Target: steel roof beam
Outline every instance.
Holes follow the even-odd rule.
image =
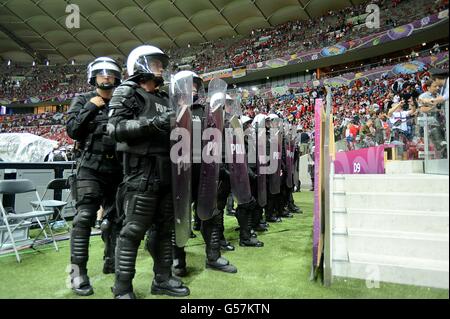
[[[208,40],[204,35],[198,28],[191,20],[191,18],[188,18],[185,13],[181,10],[180,10],[178,6],[176,5],[175,0],[173,0],[171,1],[173,5],[179,12],[183,14],[183,15],[188,21],[197,31],[202,37],[205,41],[209,41]]]
[[[313,0],[309,0],[307,4],[306,5],[302,5],[304,4],[299,0],[298,1],[300,5],[302,10],[306,13],[310,20],[311,18],[312,20],[312,17],[308,11],[307,12],[307,8],[312,1]]]
[[[40,38],[45,39],[46,42],[58,53],[67,60],[69,59],[56,47],[48,40],[42,36],[40,32],[39,32],[32,26],[26,21],[23,19],[6,5],[11,1],[8,1],[1,5],[5,8],[12,14],[21,21],[25,24],[32,30],[37,34],[38,34]]]
[[[7,36],[25,50],[33,59],[36,58],[39,63],[44,63],[45,59],[45,57],[41,54],[35,50],[25,42],[18,38],[14,33],[4,26],[0,24],[0,31],[7,35]]]
[[[145,10],[147,6],[143,7],[138,3],[137,4],[136,0],[132,0],[143,12],[145,14],[152,20],[154,24],[158,26],[161,31],[163,31],[166,36],[179,48],[180,47],[176,42],[174,38],[172,38],[168,32],[162,28],[162,24],[160,24],[147,12]],[[151,4],[150,2],[149,6]]]
[[[256,0],[251,0],[253,4],[259,11],[265,19],[269,24],[272,28],[273,27],[272,23],[269,21],[270,17],[267,17],[260,8],[256,2]]]
[[[72,33],[66,28],[59,22],[52,17],[46,10],[39,5],[42,1],[40,0],[35,2],[36,6],[40,8],[48,17],[52,18],[53,21],[63,27],[64,30],[71,35],[73,39],[74,39],[79,43],[86,49],[87,49],[90,54],[94,57],[96,56],[90,49],[90,48],[77,38],[76,38],[74,34]]]
[[[107,35],[106,37],[105,31],[102,31],[85,16],[80,9],[80,14],[85,20],[101,34],[102,34],[109,43],[124,56],[126,56],[126,55]],[[70,0],[65,0],[65,1],[68,5],[72,4],[68,1]]]
[[[222,12],[223,10],[224,9],[220,9],[211,1],[213,0],[208,0],[214,7],[223,18],[233,30],[236,34],[236,35],[240,35],[239,34],[236,30],[237,24],[236,26],[232,26],[232,25]]]
[[[117,15],[118,12],[115,13],[109,8],[100,0],[97,1],[110,12],[125,28],[138,40],[143,44],[144,42],[140,37],[133,32],[133,29],[128,27]]]

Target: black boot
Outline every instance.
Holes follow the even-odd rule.
[[[90,283],[89,278],[87,274],[87,269],[85,265],[80,265],[72,264],[70,276],[71,276],[71,283],[72,291],[76,294],[80,296],[88,296],[94,294],[93,288]]]
[[[103,274],[114,274],[115,272],[115,263],[113,258],[108,257],[104,257]]]
[[[220,249],[223,251],[234,251],[235,249],[234,245],[233,245],[228,241],[225,239],[221,239],[220,242]]]
[[[277,223],[282,222],[282,219],[279,217],[271,216],[267,218],[266,217],[266,221],[270,223]]]
[[[274,215],[276,215],[275,207],[276,201],[276,195],[270,194],[270,196],[268,199],[267,204],[265,210],[266,222],[268,223],[281,222],[281,218],[280,218]]]
[[[237,209],[236,217],[237,217],[240,227],[240,238],[239,245],[247,247],[263,247],[264,243],[260,241],[255,237],[252,236],[250,225],[251,221],[251,211],[248,210],[254,207],[248,207],[243,205],[239,205]]]
[[[235,248],[229,241],[228,242],[224,236],[224,217],[223,210],[220,210],[220,213],[214,218],[217,218],[217,224],[219,228],[220,238],[220,249],[224,251],[233,251],[236,249]]]
[[[130,293],[126,293],[122,295],[115,295],[114,299],[137,299],[135,294],[133,293],[135,292],[128,292]]]
[[[295,203],[293,196],[293,193],[291,192],[289,197],[288,204],[288,209],[293,213],[297,213],[302,214],[303,212],[300,207],[298,207]]]
[[[202,223],[202,230],[201,230],[206,246],[206,268],[208,268],[229,273],[236,273],[237,269],[234,265],[230,264],[228,260],[222,257],[221,258],[220,246],[221,228],[220,226],[223,219],[223,214],[221,218],[222,213],[209,220]]]
[[[189,295],[190,291],[179,278],[172,276],[173,252],[172,240],[173,232],[167,230],[167,227],[166,230],[154,231],[155,235],[150,236],[148,240],[155,242],[147,244],[150,248],[151,254],[154,260],[154,266],[153,268],[155,276],[151,286],[151,293],[158,295],[165,295],[177,297],[181,297]]]
[[[70,247],[71,245],[71,274],[70,272],[72,291],[76,294],[82,296],[88,296],[94,294],[93,288],[90,283],[86,267],[88,259],[88,252],[90,233],[91,229],[88,221],[89,215],[89,211],[80,211],[78,214],[74,223],[74,227],[71,232]]]
[[[184,286],[184,284],[178,277],[159,275],[155,275],[155,279],[152,281],[151,290],[151,294],[156,295],[166,295],[176,297],[182,297],[187,296],[191,293],[188,287]]]
[[[268,230],[263,223],[260,222],[262,221],[263,209],[258,204],[255,209],[252,212],[252,229],[257,232],[261,232],[266,231]]]
[[[116,254],[116,262],[115,283],[112,291],[115,297],[119,299],[133,299],[130,297],[134,296],[133,290],[132,281],[135,275],[135,264],[139,245],[141,241],[135,241],[125,237],[119,237],[117,241]]]
[[[173,247],[173,258],[172,273],[174,276],[183,277],[187,275],[186,260],[186,254],[184,248],[185,247],[179,247],[175,245]]]
[[[229,195],[227,199],[226,212],[227,215],[230,216],[235,216],[236,211],[235,210],[233,206],[234,206],[234,200],[232,195]]]
[[[301,208],[290,202],[289,204],[288,202],[288,208],[291,213],[294,213],[301,214],[304,212],[301,209]]]
[[[104,259],[103,272],[105,274],[111,274],[115,273],[115,252],[117,239],[119,232],[119,227],[116,223],[112,222],[105,218],[101,224],[102,235],[101,234],[105,247],[103,261]]]
[[[226,258],[222,257],[220,257],[216,260],[207,260],[206,263],[206,268],[207,268],[224,272],[231,273],[237,273],[237,268],[229,262]]]
[[[292,218],[295,216],[286,208],[285,208],[282,213],[281,216],[281,217],[286,218]]]

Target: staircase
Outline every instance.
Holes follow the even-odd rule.
[[[401,175],[335,175],[332,186],[331,209],[332,240],[331,247],[332,272],[334,276],[357,278],[368,280],[449,289],[449,177],[440,175],[403,174]]]

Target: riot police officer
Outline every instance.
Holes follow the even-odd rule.
[[[223,211],[226,205],[227,198],[232,190],[236,194],[238,203],[235,214],[239,225],[239,245],[246,247],[263,247],[264,243],[258,240],[255,233],[252,234],[252,223],[254,212],[257,208],[258,204],[252,195],[250,178],[247,163],[237,161],[237,154],[246,154],[245,148],[245,136],[242,136],[243,141],[239,142],[240,138],[234,141],[235,137],[231,136],[227,131],[239,134],[239,130],[235,131],[237,127],[232,122],[233,116],[238,116],[242,113],[240,104],[227,95],[225,106],[225,125],[226,135],[230,138],[224,138],[225,143],[223,148],[224,162],[221,168],[219,180],[220,179],[217,200],[217,207],[223,216]],[[241,120],[238,128],[243,129]],[[246,121],[246,126],[250,125],[249,121]],[[227,157],[227,150],[229,154]]]
[[[211,269],[229,273],[237,273],[237,268],[221,255],[221,240],[223,245],[224,238],[223,233],[223,213],[213,216],[211,210],[211,215],[209,219],[200,221],[200,230],[206,245],[205,251],[206,253],[206,267]],[[205,101],[202,97],[204,90],[203,80],[195,73],[190,71],[183,71],[174,76],[192,76],[193,80],[193,101],[192,110],[193,126],[199,126],[205,128],[207,125],[207,116],[205,113]],[[201,157],[201,151],[193,146],[193,153],[194,163],[192,166],[192,199],[194,210],[194,214],[197,215],[197,203],[203,199],[199,197],[199,187],[201,171],[201,164],[199,160]],[[186,256],[184,248],[174,246],[174,265],[173,270],[175,275],[184,277],[187,273],[186,266]]]
[[[250,220],[251,231],[267,231],[267,225],[263,220],[263,209],[266,203],[266,192],[265,185],[263,189],[259,189],[258,185],[261,181],[260,180],[261,174],[259,170],[258,160],[257,137],[260,128],[258,126],[261,117],[263,122],[266,115],[260,114],[253,120],[247,116],[241,116],[241,121],[245,135],[245,140],[246,154],[250,154],[250,149],[256,156],[255,160],[248,158],[247,162],[251,193],[257,202],[251,214],[251,222]],[[252,236],[256,236],[256,234],[252,232]],[[263,180],[265,184],[265,177]]]
[[[146,45],[135,48],[129,55],[127,61],[127,70],[130,78],[117,88],[111,101],[111,110],[109,114],[108,133],[117,143],[117,149],[123,152],[124,179],[118,190],[118,207],[125,212],[125,220],[117,242],[116,261],[116,277],[113,293],[116,299],[136,299],[132,285],[138,248],[147,231],[153,228],[147,241],[147,248],[150,252],[154,261],[154,278],[151,285],[151,294],[164,294],[172,296],[186,296],[191,292],[178,278],[172,276],[171,269],[173,260],[172,251],[172,239],[174,227],[174,212],[171,185],[170,139],[170,119],[175,113],[169,109],[168,95],[160,89],[164,82],[163,73],[169,62],[169,57],[157,47]]]
[[[266,222],[282,222],[280,209],[281,203],[281,155],[282,151],[281,138],[279,128],[279,117],[275,114],[269,114],[266,118],[266,138],[267,148],[270,152],[271,161],[274,161],[277,168],[275,172],[267,176],[267,204],[265,208],[265,215]],[[272,143],[278,147],[275,149],[271,150],[270,145]],[[271,135],[271,129],[276,130],[277,134]]]
[[[73,291],[77,294],[85,296],[94,293],[87,272],[88,251],[91,229],[96,219],[96,214],[101,205],[105,210],[105,215],[102,227],[102,238],[105,244],[103,273],[114,273],[114,256],[116,237],[120,226],[119,217],[115,208],[116,190],[122,179],[122,169],[115,153],[115,144],[106,132],[109,104],[113,91],[121,82],[121,68],[114,60],[107,57],[101,57],[94,60],[88,67],[88,83],[96,87],[95,91],[79,95],[73,100],[68,113],[67,131],[69,136],[79,144],[80,156],[77,161],[77,171],[75,184],[77,213],[74,219],[70,245],[71,249],[71,282]]]

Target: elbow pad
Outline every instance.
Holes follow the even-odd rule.
[[[123,121],[114,127],[112,124],[108,124],[108,134],[113,137],[116,141],[120,142],[127,141],[134,139],[139,139],[152,134],[170,132],[170,121],[171,117],[176,113],[173,112],[168,112],[150,119],[142,118],[138,120],[129,120]]]
[[[175,116],[175,112],[171,111],[170,112],[166,112],[149,120],[148,120],[150,132],[152,133],[155,132],[169,132],[171,127],[171,118]]]
[[[125,142],[133,139],[137,139],[141,138],[145,136],[149,133],[149,127],[148,123],[146,119],[140,120],[128,120],[120,122],[117,126],[112,125],[114,124],[109,123],[107,127],[108,134],[115,140],[118,142]]]

